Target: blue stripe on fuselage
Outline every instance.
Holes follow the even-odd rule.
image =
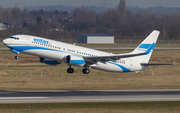
[[[10,50],[15,49],[17,51],[22,52],[28,50],[47,50],[52,51],[61,52],[65,53],[72,54],[80,56],[84,56],[82,55],[81,55],[74,53],[66,51],[58,50],[49,48],[41,47],[36,46],[38,47],[34,46],[8,46],[8,48],[12,49]]]
[[[106,62],[112,64],[113,64],[120,67],[123,71],[124,72],[130,72],[132,71],[127,68],[116,63],[110,62]]]
[[[7,46],[11,49],[14,49],[20,52],[28,50],[33,50],[37,49],[48,50],[55,51],[59,51],[61,50],[57,50],[48,48],[41,47],[31,46]]]

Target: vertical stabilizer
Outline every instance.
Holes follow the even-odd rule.
[[[149,54],[141,56],[134,57],[134,59],[135,59],[141,62],[142,63],[148,63],[152,54],[154,47],[157,41],[158,37],[160,33],[160,31],[154,30],[140,45],[131,53],[141,53],[145,52],[150,48],[151,48],[151,52]]]

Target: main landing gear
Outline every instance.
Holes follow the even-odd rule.
[[[90,72],[90,70],[86,68],[85,68],[82,70],[83,74],[89,74]]]
[[[72,73],[70,74],[74,73],[74,69],[72,67],[71,69],[71,64],[67,70],[67,73]]]
[[[71,69],[71,64],[67,70],[67,73],[72,73],[70,74],[74,73],[74,69],[72,67]],[[83,74],[89,74],[90,72],[90,70],[85,67],[82,71]]]

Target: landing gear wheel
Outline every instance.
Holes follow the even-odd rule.
[[[90,70],[85,68],[82,70],[83,74],[89,74],[90,72]]]
[[[15,59],[19,59],[19,56],[15,56]]]
[[[68,68],[67,71],[67,73],[74,73],[74,69],[72,68]]]

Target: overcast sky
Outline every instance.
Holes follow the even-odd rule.
[[[64,5],[79,6],[86,5],[84,6],[89,6],[93,5],[97,6],[106,7],[104,6],[108,7],[108,8],[117,6],[120,0],[0,0],[0,7],[12,7],[17,6],[22,8],[23,7],[26,5],[27,6],[38,6],[45,5],[43,6],[54,5]],[[126,0],[127,7],[128,6],[135,6],[144,7],[144,8],[157,6],[170,7],[180,7],[180,0]],[[108,5],[105,5],[106,4]]]

